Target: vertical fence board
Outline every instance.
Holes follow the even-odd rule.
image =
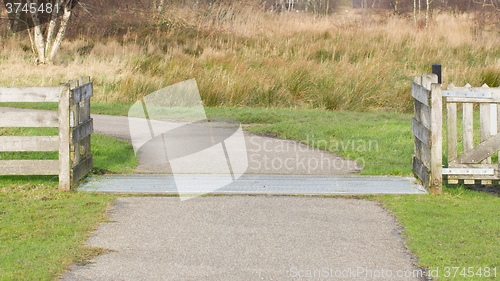
[[[482,142],[484,141],[490,137],[491,128],[490,123],[491,119],[490,104],[485,103],[481,103],[480,106],[480,141]],[[493,158],[489,157],[482,161],[483,164],[490,164],[492,163],[492,159]],[[493,182],[490,180],[481,180],[481,184],[485,185],[489,185]]]
[[[480,141],[482,142],[486,140],[486,139],[490,137],[490,104],[485,103],[481,103],[480,106]],[[488,157],[488,158],[482,161],[482,163],[486,164],[490,164],[491,162],[491,157]]]
[[[463,106],[463,150],[464,154],[468,152],[473,149],[473,104],[471,103],[464,103]],[[466,179],[465,181],[464,179],[464,184],[466,184],[470,185],[475,184],[475,181]]]
[[[464,103],[463,106],[463,150],[465,154],[473,148],[473,104],[471,103]]]
[[[458,153],[457,146],[458,142],[457,125],[457,103],[447,103],[447,154],[448,164],[452,160],[458,157]],[[458,184],[458,179],[448,176],[448,184]]]
[[[62,84],[60,88],[59,115],[59,138],[60,142],[59,155],[59,189],[66,191],[70,190],[71,185],[70,172],[71,161],[70,157],[70,131],[69,96],[70,88],[69,84]]]
[[[431,140],[432,145],[431,150],[431,177],[430,190],[432,194],[442,194],[442,93],[441,84],[437,84],[438,75],[432,75],[431,79],[432,83],[430,88],[432,97],[431,120],[431,129],[432,133]]]

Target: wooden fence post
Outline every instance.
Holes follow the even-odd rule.
[[[432,80],[436,80],[436,82],[431,84],[431,105],[432,103],[431,112],[431,130],[432,134],[431,141],[432,145],[431,150],[431,163],[430,188],[431,194],[442,194],[442,89],[442,85],[437,83],[437,76],[434,76]]]
[[[71,167],[70,154],[70,126],[69,105],[70,85],[66,83],[67,84],[61,84],[60,89],[59,110],[59,189],[65,191],[69,191],[71,186],[71,180],[70,171]]]

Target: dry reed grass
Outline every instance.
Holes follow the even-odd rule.
[[[136,30],[120,38],[97,40],[82,37],[64,42],[58,60],[54,65],[34,66],[31,61],[28,39],[2,39],[0,55],[0,83],[7,86],[30,85],[53,85],[80,75],[92,75],[97,88],[95,100],[110,102],[131,102],[160,88],[187,79],[196,78],[205,104],[212,106],[277,106],[319,108],[338,110],[386,110],[411,111],[410,84],[412,76],[430,71],[431,63],[443,64],[444,83],[481,85],[486,82],[496,87],[500,82],[500,43],[498,37],[483,31],[478,33],[472,15],[437,14],[428,29],[421,29],[410,20],[383,14],[368,14],[352,11],[347,14],[320,17],[303,13],[281,14],[270,14],[258,6],[241,4],[244,6],[214,6],[207,10],[195,10],[185,7],[172,8],[160,19],[141,30]]]

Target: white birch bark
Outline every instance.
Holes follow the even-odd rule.
[[[69,0],[71,1],[66,2],[64,6],[64,13],[61,20],[59,29],[53,45],[51,51],[50,49],[49,61],[53,61],[54,58],[59,48],[64,37],[68,22],[71,15],[71,2],[73,1]]]
[[[54,38],[55,30],[57,22],[57,14],[58,10],[53,8],[52,12],[51,17],[47,31],[47,37],[45,49],[46,50],[45,55],[47,56],[49,55],[49,51],[52,47],[52,45]],[[62,5],[61,1],[55,0],[57,1],[53,1],[52,5]]]
[[[46,63],[45,50],[45,40],[40,26],[40,22],[37,13],[31,13],[31,16],[33,21],[34,27],[33,26],[34,34],[34,40],[35,48],[38,59],[38,63]],[[28,0],[27,2],[30,7],[33,2],[37,7],[38,5],[38,0]]]

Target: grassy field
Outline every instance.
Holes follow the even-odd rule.
[[[217,9],[231,9],[233,17],[220,19],[220,13],[186,7],[169,9],[165,14],[144,24],[121,37],[102,38],[76,37],[65,40],[55,64],[34,67],[28,38],[21,36],[13,38],[0,38],[0,84],[8,86],[31,85],[53,86],[82,75],[91,75],[96,87],[95,101],[129,103],[160,88],[191,78],[196,78],[205,106],[241,106],[315,108],[335,110],[388,110],[408,113],[412,108],[409,91],[411,76],[429,72],[433,63],[441,63],[443,67],[444,83],[499,86],[500,82],[500,40],[494,26],[479,26],[474,15],[462,14],[435,13],[429,28],[423,29],[405,17],[393,17],[383,13],[373,14],[352,10],[348,13],[320,17],[307,14],[270,14],[250,5],[221,7]],[[24,73],[29,67],[30,75]]]

